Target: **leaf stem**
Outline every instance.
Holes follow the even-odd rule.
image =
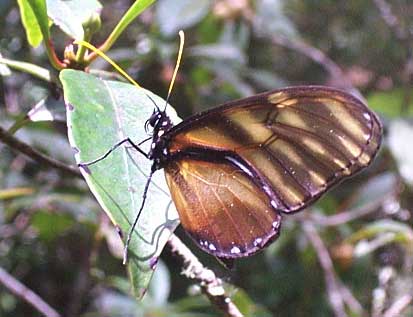
[[[44,81],[51,82],[56,82],[56,81],[50,71],[44,68],[34,64],[25,62],[17,61],[9,59],[2,57],[0,57],[0,63],[4,64],[14,69],[24,72],[28,73]]]
[[[45,45],[47,54],[50,62],[53,67],[59,71],[65,68],[66,68],[66,64],[60,61],[56,54],[52,41],[50,39],[46,40],[45,38]]]

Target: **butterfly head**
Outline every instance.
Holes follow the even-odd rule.
[[[159,131],[162,135],[166,130],[169,130],[172,126],[172,124],[167,114],[166,113],[166,106],[164,110],[161,110],[157,104],[152,97],[148,94],[146,94],[147,96],[154,106],[154,109],[152,114],[149,118],[145,123],[145,132],[148,133],[151,126],[153,132],[152,133],[154,136],[159,133]]]
[[[155,127],[162,118],[162,112],[158,110],[154,110],[153,114],[151,116],[148,120],[149,125],[153,128]]]
[[[148,127],[152,127],[153,135],[159,134],[161,135],[164,133],[172,127],[172,123],[165,111],[162,111],[158,108],[153,111],[153,112],[149,119],[145,122],[145,130],[148,134],[150,128]]]
[[[164,135],[171,129],[173,125],[171,121],[166,112],[156,109],[151,116],[147,121],[145,125],[145,129],[152,128],[152,143],[151,148],[149,154],[149,158],[154,160],[154,164],[157,166],[156,170],[162,166],[162,162],[166,161],[168,155],[167,144],[167,140]]]

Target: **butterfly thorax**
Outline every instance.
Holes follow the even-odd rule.
[[[173,125],[170,119],[164,111],[156,110],[147,122],[147,123],[153,127],[153,134],[152,139],[151,148],[148,154],[149,159],[153,160],[152,170],[154,171],[163,168],[164,164],[167,162],[169,154],[168,147],[168,140],[165,135],[173,126]]]

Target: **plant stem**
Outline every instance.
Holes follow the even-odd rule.
[[[225,293],[225,291],[222,285],[222,281],[217,277],[213,271],[203,266],[203,265],[197,258],[176,235],[172,234],[168,241],[167,245],[172,253],[174,255],[180,260],[182,269],[182,274],[188,278],[197,282],[197,284],[201,287],[202,291],[216,307],[225,313],[225,316],[232,317],[243,317],[243,315],[238,308]]]
[[[24,154],[30,158],[35,160],[40,164],[44,166],[55,168],[76,177],[82,178],[81,174],[77,168],[65,164],[47,156],[39,152],[29,145],[19,140],[4,129],[0,126],[0,141],[8,145],[12,148]]]
[[[39,296],[15,278],[2,268],[0,266],[0,283],[8,289],[14,294],[28,303],[32,306],[39,312],[43,315],[47,317],[60,317],[60,314],[50,306]]]
[[[128,10],[105,41],[105,42],[97,48],[101,51],[105,52],[109,50],[128,25],[140,14],[156,0],[137,0]],[[93,52],[87,56],[86,60],[89,64],[99,56],[94,52]]]
[[[54,82],[54,80],[53,76],[50,71],[42,67],[30,63],[12,60],[6,58],[0,57],[0,63],[4,64],[12,68],[23,72],[28,73],[44,81],[49,82]]]
[[[50,62],[53,67],[59,71],[65,68],[66,68],[66,64],[60,61],[55,52],[54,47],[51,40],[50,39],[48,40],[45,39],[45,45],[47,54]]]

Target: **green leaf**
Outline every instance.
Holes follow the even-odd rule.
[[[369,106],[374,110],[390,118],[396,118],[402,116],[402,107],[404,103],[405,93],[404,89],[397,88],[389,91],[385,91],[375,92],[369,95],[367,99]],[[412,99],[407,107],[405,115],[413,116],[413,101]]]
[[[51,72],[48,70],[35,64],[24,62],[8,59],[1,56],[0,57],[0,64],[2,64],[6,65],[11,68],[28,73],[40,79],[48,82],[52,82],[53,80]]]
[[[201,0],[197,1],[187,0],[177,0],[173,1],[165,0],[160,0],[157,5],[156,12],[156,16],[157,22],[160,26],[160,30],[164,35],[169,36],[176,34],[181,29],[195,25],[208,14],[210,6],[212,4],[210,0]]]
[[[33,215],[31,222],[31,225],[37,230],[40,238],[45,240],[50,241],[54,239],[58,236],[62,234],[62,232],[68,229],[73,226],[75,222],[73,218],[69,215],[49,213],[47,212],[38,212]]]
[[[58,0],[47,0],[47,4],[48,14],[52,21],[64,32],[69,36],[75,39],[84,39],[84,34],[83,23],[90,19],[92,15],[99,12],[102,6],[97,0],[72,0],[68,1]]]
[[[32,47],[37,47],[41,42],[43,38],[42,32],[40,26],[33,10],[28,0],[17,0],[20,11],[21,19],[26,32],[26,36],[29,43]]]
[[[29,4],[36,19],[44,40],[48,41],[50,36],[49,29],[49,20],[47,15],[47,11],[46,0],[26,0]]]
[[[165,101],[150,92],[124,83],[100,80],[89,74],[72,70],[63,70],[60,76],[64,90],[64,96],[67,107],[67,117],[69,140],[76,153],[77,163],[91,161],[103,155],[116,143],[128,136],[137,143],[148,137],[144,129],[145,122],[153,112],[154,106],[148,95],[159,105],[164,105]],[[81,170],[91,190],[112,221],[121,231],[125,238],[141,204],[143,191],[152,162],[126,145],[120,147],[103,160],[89,167],[91,173]],[[138,297],[142,297],[147,288],[159,255],[168,239],[178,223],[178,217],[174,206],[171,202],[168,188],[164,176],[160,171],[155,174],[149,189],[146,203],[131,241],[129,252],[129,271],[135,293]],[[168,114],[175,123],[179,120],[172,108],[168,106]],[[150,142],[146,142],[141,146],[146,152],[149,148]]]
[[[348,242],[354,244],[360,240],[362,244],[357,246],[355,251],[358,256],[367,254],[375,250],[379,246],[395,242],[403,244],[405,246],[409,256],[413,255],[413,231],[409,225],[405,223],[388,219],[384,219],[375,221],[363,227],[346,239]],[[364,240],[374,238],[379,239],[381,235],[381,241],[376,241],[370,245]]]

